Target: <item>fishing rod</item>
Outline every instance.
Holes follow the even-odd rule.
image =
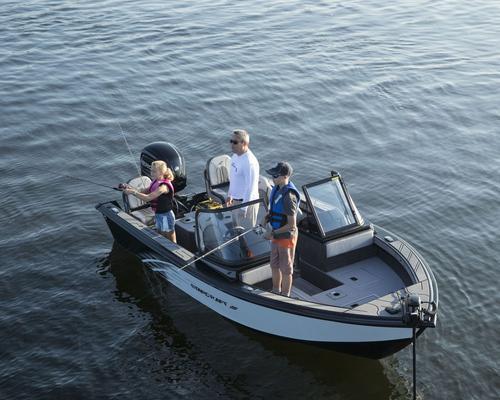
[[[140,177],[142,175],[139,166],[136,161],[133,155],[130,147],[125,134],[123,130],[120,122],[118,120],[118,125],[119,125],[122,136],[128,149],[129,153],[138,172],[138,176]]]
[[[83,178],[73,176],[45,169],[45,171],[46,171],[55,175],[81,181],[109,189],[112,189],[118,191],[123,191],[123,189],[127,186],[121,183],[116,187],[106,185],[99,183]]]
[[[206,253],[198,257],[186,264],[179,268],[179,270],[182,270],[202,259],[233,242],[245,235],[253,231],[259,234],[263,232],[263,227],[259,225],[251,228],[232,238],[218,246]],[[163,264],[172,265],[172,263],[166,262],[161,260],[153,259],[141,259],[142,262],[147,263],[159,263]]]

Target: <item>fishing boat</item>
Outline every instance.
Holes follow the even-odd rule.
[[[362,217],[352,199],[340,174],[335,171],[302,186],[293,285],[290,297],[271,292],[270,243],[263,238],[262,228],[258,225],[267,211],[271,183],[263,176],[259,181],[259,199],[230,207],[224,206],[229,184],[230,157],[225,154],[208,159],[204,173],[205,191],[186,194],[187,181],[185,158],[174,145],[164,142],[155,142],[145,147],[140,154],[140,176],[135,177],[127,183],[138,189],[148,188],[151,181],[151,162],[163,159],[174,173],[176,228],[177,243],[173,243],[155,231],[152,211],[148,204],[124,193],[121,202],[113,200],[95,206],[104,217],[116,242],[136,254],[145,265],[181,291],[227,319],[258,331],[288,340],[305,342],[360,356],[379,359],[392,354],[410,344],[427,328],[436,326],[438,303],[438,288],[432,271],[417,250],[399,236],[369,222]],[[234,216],[249,215],[248,209],[254,210],[258,218],[241,219]]]

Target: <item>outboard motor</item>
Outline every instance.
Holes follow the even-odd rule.
[[[173,182],[172,182],[176,193],[184,189],[187,183],[185,161],[183,156],[174,145],[166,142],[155,142],[148,145],[142,150],[140,158],[141,170],[141,174],[151,178],[151,164],[153,161],[160,160],[165,161],[168,167],[173,171],[175,178]]]

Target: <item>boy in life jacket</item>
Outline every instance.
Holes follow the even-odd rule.
[[[266,216],[266,221],[270,224],[272,231],[267,231],[264,237],[271,241],[271,253],[270,264],[272,271],[273,292],[287,296],[290,296],[292,281],[294,258],[298,233],[296,220],[300,201],[300,195],[296,187],[290,180],[293,170],[289,163],[282,161],[272,168],[265,171],[273,178],[274,186],[270,195],[269,212]]]
[[[164,161],[158,160],[151,163],[151,175],[153,180],[149,188],[140,192],[130,186],[123,190],[146,202],[150,202],[151,207],[155,213],[155,223],[157,231],[168,239],[175,243],[176,242],[175,225],[175,215],[173,211],[174,201],[174,189],[171,182],[175,177]]]

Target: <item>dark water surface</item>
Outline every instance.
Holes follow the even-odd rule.
[[[344,176],[361,213],[371,221],[403,235],[422,253],[436,274],[440,288],[439,327],[424,334],[418,342],[419,396],[425,399],[497,399],[500,391],[499,364],[500,175],[500,3],[496,1],[256,1],[154,1],[36,0],[23,2],[3,0],[0,4],[0,162],[2,188],[0,224],[0,399],[242,399],[406,399],[411,389],[411,349],[378,362],[275,340],[232,324],[146,272],[134,257],[116,245],[94,204],[117,197],[115,192],[55,175],[51,170],[112,185],[129,178],[137,171],[120,133],[121,125],[135,154],[151,141],[166,140],[176,144],[186,157],[191,191],[202,188],[202,170],[208,157],[227,151],[230,129],[244,126],[252,135],[252,148],[264,167],[279,159],[290,159],[296,170],[294,181],[300,185],[327,174],[334,167]]]

